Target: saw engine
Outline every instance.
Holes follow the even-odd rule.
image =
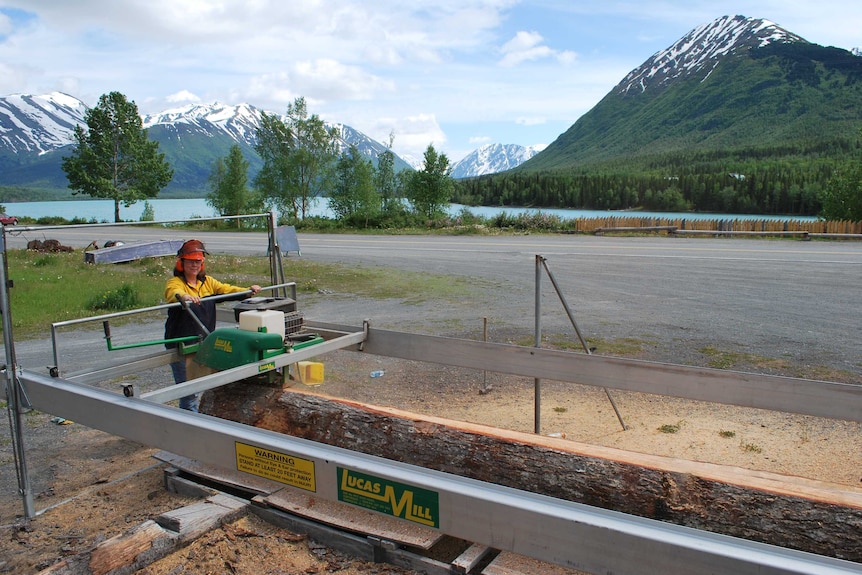
[[[265,359],[323,342],[319,334],[304,332],[302,315],[296,310],[296,301],[290,298],[254,297],[239,302],[234,308],[235,317],[239,325],[238,328],[220,328],[213,331],[199,343],[195,360],[199,364],[218,371],[261,361]]]

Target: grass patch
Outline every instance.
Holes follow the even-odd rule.
[[[740,443],[740,447],[744,452],[755,453],[762,453],[762,448],[753,443],[747,442]]]
[[[680,429],[681,423],[675,424],[666,424],[662,425],[657,428],[659,432],[669,434],[673,434],[677,433]]]
[[[565,413],[567,412],[567,408],[558,406],[553,408],[553,411],[557,413]]]
[[[653,341],[630,337],[607,340],[599,338],[587,338],[586,342],[592,353],[608,356],[631,358],[636,358],[642,356],[644,347],[655,344]],[[575,333],[570,334],[552,334],[543,336],[543,342],[552,348],[567,351],[584,351],[583,345]],[[533,338],[524,337],[514,342],[518,345],[533,347],[535,343]]]
[[[421,272],[408,272],[386,268],[370,267],[350,267],[332,264],[323,264],[301,260],[289,261],[286,274],[297,277],[297,287],[300,292],[313,293],[319,292],[348,293],[376,299],[400,298],[409,303],[420,303],[433,299],[457,300],[463,298],[465,293],[472,289],[470,283],[463,279]]]
[[[718,369],[733,369],[760,370],[787,370],[788,360],[772,358],[746,353],[731,352],[720,350],[711,346],[707,346],[697,350],[709,358],[707,364],[710,367]]]
[[[734,431],[724,430],[720,430],[718,433],[719,436],[723,438],[731,438],[735,437],[736,433]]]
[[[138,303],[138,297],[137,290],[129,284],[124,284],[116,290],[109,290],[92,298],[87,304],[87,309],[95,311],[120,311],[134,309]]]

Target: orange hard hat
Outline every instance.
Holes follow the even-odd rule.
[[[177,256],[182,259],[199,260],[203,260],[208,253],[205,249],[204,245],[201,241],[194,239],[185,242],[177,253]]]

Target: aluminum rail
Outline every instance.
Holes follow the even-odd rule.
[[[522,376],[711,402],[844,420],[862,422],[862,386],[823,381],[685,366],[563,351],[400,332],[369,328],[363,351],[371,354]],[[308,323],[315,330],[336,332],[353,331],[357,328],[325,323]]]
[[[738,575],[833,575],[862,573],[862,564],[791,550],[569,502],[362,454],[102,390],[26,371],[19,377],[35,409],[69,418],[87,426],[213,465],[280,481],[288,488],[299,489],[331,501],[341,501],[436,528],[449,535],[591,573],[688,575],[727,573]]]
[[[182,307],[182,302],[172,302],[148,307],[99,315],[51,323],[51,337],[54,365],[54,372],[59,375],[64,375],[60,364],[59,347],[57,342],[58,328],[73,326],[142,314],[157,311],[167,310],[173,308]],[[246,291],[220,295],[208,296],[205,300],[215,302],[235,299],[239,296],[252,294],[251,289]],[[285,283],[262,287],[260,292],[269,291],[276,291],[281,288],[290,287],[295,294],[296,282]]]

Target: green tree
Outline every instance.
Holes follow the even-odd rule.
[[[75,138],[77,145],[71,156],[64,158],[62,166],[67,175],[73,194],[85,194],[94,197],[114,200],[114,222],[120,222],[120,202],[128,207],[140,200],[155,197],[172,179],[173,171],[162,153],[158,153],[158,142],[149,140],[136,105],[119,92],[112,92],[101,96],[96,107],[89,109],[85,116],[87,130],[78,124],[75,129]]]
[[[836,170],[828,181],[821,198],[821,207],[820,216],[827,220],[841,220],[862,221],[862,161],[857,160]]]
[[[263,211],[263,200],[259,195],[252,192],[247,186],[249,162],[243,157],[240,146],[232,145],[226,158],[218,158],[215,162],[209,178],[210,191],[207,196],[206,201],[220,216],[232,216]],[[238,228],[242,220],[236,220]]]
[[[454,187],[453,181],[450,176],[451,170],[447,156],[436,151],[430,143],[424,154],[424,169],[411,173],[407,182],[407,197],[415,211],[425,217],[431,219],[438,217],[443,213],[443,207],[450,202]]]
[[[141,215],[138,221],[155,221],[155,211],[152,205],[149,201],[145,201],[143,210]]]
[[[380,196],[382,203],[382,209],[385,211],[390,211],[397,200],[398,181],[394,169],[394,162],[395,156],[392,151],[392,147],[394,140],[394,134],[390,133],[388,145],[386,151],[378,155],[377,167],[374,176],[374,184]]]
[[[292,170],[290,164],[290,153],[293,139],[289,128],[281,117],[263,112],[257,132],[257,141],[254,147],[263,161],[263,165],[253,182],[256,189],[260,192],[261,196],[268,199],[279,208],[282,213],[291,213],[295,219],[299,210],[292,184]]]
[[[336,171],[337,177],[333,188],[329,196],[329,206],[340,220],[355,220],[361,219],[366,227],[369,219],[379,214],[381,209],[381,198],[374,186],[374,170],[371,161],[363,158],[358,149],[355,145],[351,145],[348,151],[342,154],[337,164]]]
[[[255,185],[284,212],[290,212],[295,219],[300,216],[304,219],[312,202],[332,185],[335,164],[338,157],[338,131],[334,128],[328,128],[317,115],[309,116],[304,98],[300,97],[288,106],[285,119],[264,114],[260,126],[257,131],[258,141],[256,149],[265,163],[255,180]]]

